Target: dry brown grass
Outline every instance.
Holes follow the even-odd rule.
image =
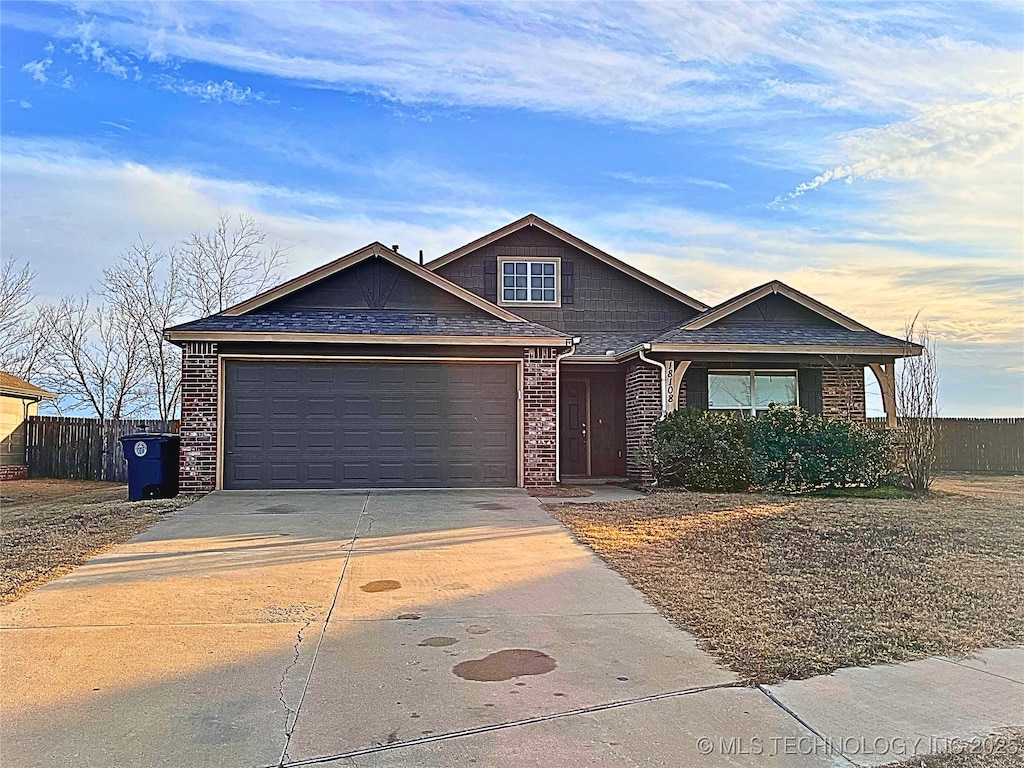
[[[579,498],[593,496],[593,491],[583,486],[561,485],[550,486],[536,487],[529,489],[529,495],[539,498]]]
[[[894,499],[779,497],[748,494],[701,494],[664,491],[641,500],[611,504],[561,505],[551,511],[583,541],[648,596],[661,613],[698,637],[702,647],[720,658],[747,682],[766,683],[827,673],[842,667],[911,660],[938,654],[960,656],[983,647],[1024,643],[1024,511],[1024,478],[983,479],[981,493],[970,493],[971,481],[960,478],[954,483],[937,483],[941,492],[925,498]]]
[[[0,604],[13,601],[33,587],[59,577],[92,556],[141,532],[165,515],[190,503],[193,499],[182,496],[173,499],[136,502],[126,502],[126,487],[120,484],[100,482],[38,479],[3,483],[0,487]]]
[[[913,758],[904,762],[892,765],[887,768],[1019,768],[1024,762],[1024,728],[1009,728],[990,735],[982,740],[954,740],[949,750],[941,754]]]

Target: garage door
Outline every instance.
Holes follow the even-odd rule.
[[[462,487],[515,486],[517,482],[517,366],[513,364],[392,363],[248,361],[226,361],[223,484],[226,489],[396,487]]]

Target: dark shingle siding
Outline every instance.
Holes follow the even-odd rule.
[[[688,320],[697,313],[694,309],[535,227],[525,227],[488,246],[483,247],[439,268],[438,274],[487,299],[484,268],[485,262],[496,261],[498,256],[519,256],[525,258],[560,256],[563,265],[571,262],[573,266],[573,303],[557,308],[515,306],[512,311],[530,320],[571,333],[657,331]]]

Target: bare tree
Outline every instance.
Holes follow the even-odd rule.
[[[907,343],[907,356],[903,358],[896,380],[896,408],[902,432],[901,462],[909,483],[912,489],[923,492],[928,490],[933,479],[933,472],[936,456],[936,439],[938,410],[938,388],[939,376],[934,343],[927,325],[919,325],[919,316],[915,316],[907,325],[904,336]],[[913,354],[912,343],[922,347],[920,356]]]
[[[17,260],[4,260],[0,273],[0,369],[26,379],[30,378],[37,368],[43,339],[38,312],[32,305],[34,298],[33,286],[35,277],[28,264],[19,266]]]
[[[181,380],[181,354],[179,349],[165,340],[163,334],[164,329],[182,320],[187,304],[179,254],[176,250],[158,251],[141,238],[122,254],[117,264],[105,270],[101,292],[122,323],[131,326],[133,338],[138,342],[140,360],[147,382],[152,388],[149,399],[150,407],[154,405],[160,419],[166,421],[175,417],[179,403]]]
[[[53,390],[62,394],[69,409],[90,409],[99,419],[117,419],[130,417],[143,407],[145,372],[137,330],[117,309],[106,305],[92,307],[88,298],[80,299],[65,297],[59,303],[41,309],[46,338],[43,356],[44,370],[43,376]]]
[[[200,317],[220,312],[243,299],[266,290],[280,280],[283,269],[286,265],[285,250],[280,245],[267,243],[268,235],[251,216],[239,215],[234,225],[229,215],[221,213],[214,231],[207,233],[193,232],[184,244],[182,251],[182,269],[186,295],[191,309]]]

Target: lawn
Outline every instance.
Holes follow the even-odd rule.
[[[31,588],[68,572],[91,556],[127,539],[147,528],[163,516],[190,503],[193,499],[182,496],[172,499],[130,503],[126,501],[127,486],[114,483],[83,481],[37,479],[5,482],[0,487],[0,603],[6,603],[16,599]]]
[[[912,660],[939,654],[959,657],[983,647],[1024,643],[1024,477],[942,478],[931,495],[923,498],[858,498],[784,497],[750,494],[704,494],[662,491],[637,501],[585,505],[563,504],[551,512],[650,599],[663,615],[696,636],[704,649],[717,656],[747,683],[768,683],[823,674],[842,667]]]

